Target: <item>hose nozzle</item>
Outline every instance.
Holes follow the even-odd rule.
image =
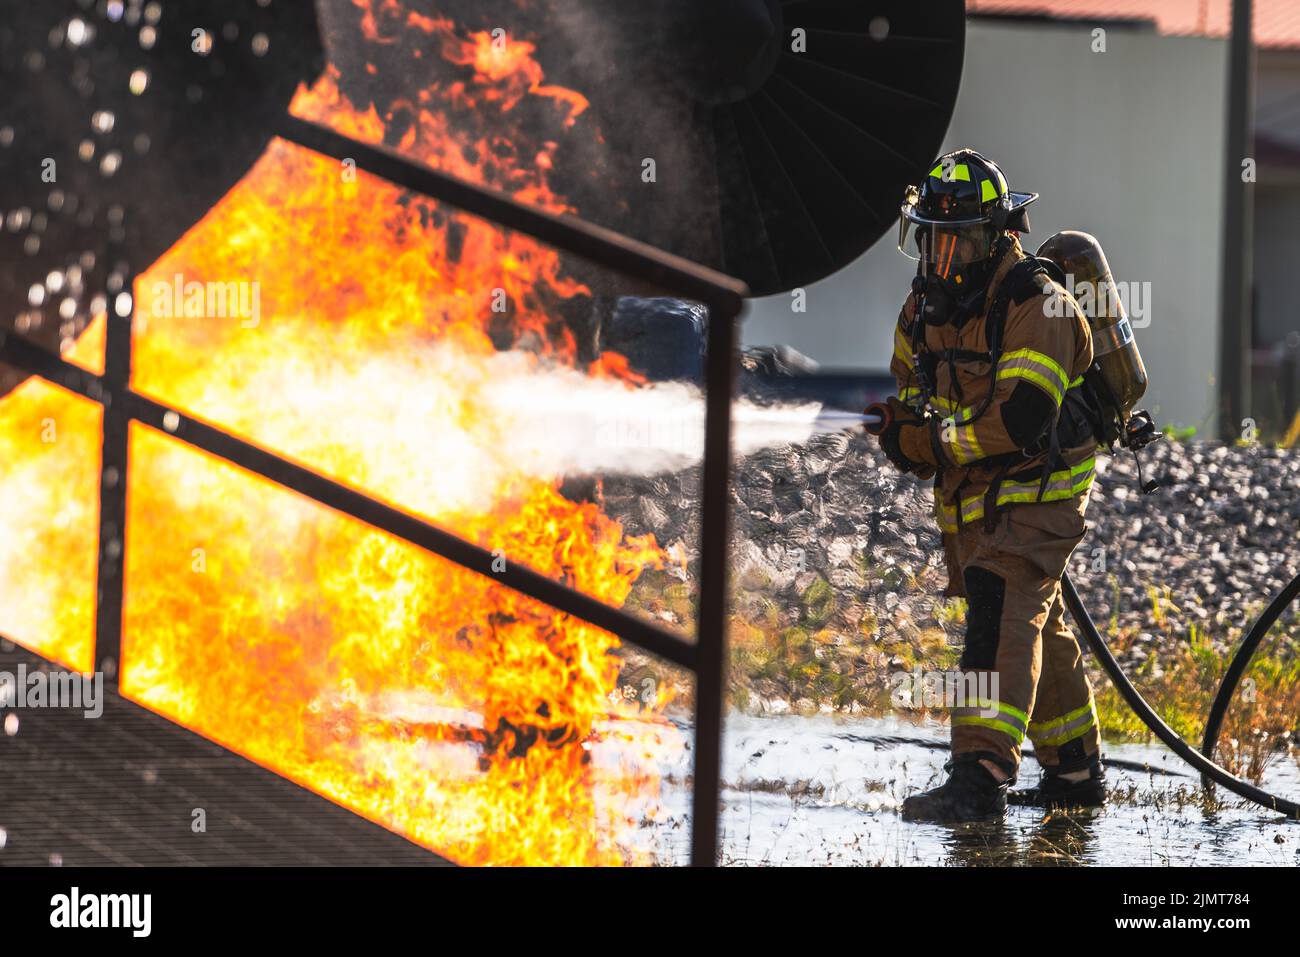
[[[887,403],[873,403],[863,412],[863,428],[870,434],[878,436],[888,429],[893,420],[893,412]]]

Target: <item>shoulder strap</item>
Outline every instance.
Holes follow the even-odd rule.
[[[1042,274],[1047,274],[1049,278],[1055,279],[1055,274],[1060,276],[1060,269],[1052,261],[1032,256],[1026,256],[1017,262],[1007,273],[1000,284],[989,313],[986,326],[986,338],[995,364],[1001,353],[1002,338],[1007,312],[1012,301],[1017,304],[1042,291],[1042,283],[1035,278]]]

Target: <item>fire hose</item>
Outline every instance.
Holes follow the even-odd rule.
[[[1165,723],[1130,681],[1102,638],[1067,573],[1062,579],[1063,598],[1073,617],[1082,630],[1092,652],[1125,701],[1149,729],[1172,751],[1200,772],[1205,783],[1214,782],[1244,798],[1292,818],[1300,818],[1300,805],[1269,793],[1232,774],[1212,760],[1220,728],[1230,701],[1255,649],[1271,626],[1300,591],[1300,575],[1293,579],[1259,618],[1234,656],[1216,695],[1205,731],[1202,751],[1198,752]]]
[[[1103,639],[1067,572],[1062,578],[1062,593],[1066,605],[1081,630],[1094,656],[1127,704],[1155,736],[1177,755],[1199,772],[1206,787],[1216,784],[1248,800],[1288,817],[1300,819],[1300,804],[1271,794],[1226,770],[1213,760],[1222,724],[1233,696],[1257,648],[1277,620],[1300,594],[1300,574],[1283,588],[1256,621],[1235,653],[1216,693],[1206,725],[1200,752],[1189,744],[1160,717],[1129,679]],[[892,415],[886,405],[873,405],[861,416],[864,427],[873,434],[888,427]]]

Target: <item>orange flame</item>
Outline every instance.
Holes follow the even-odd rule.
[[[657,782],[647,765],[672,734],[670,725],[615,724],[618,639],[139,425],[132,432],[122,676],[124,694],[461,863],[612,863],[639,859],[630,807],[652,816]],[[506,301],[511,335],[546,361],[573,362],[575,345],[554,306],[586,290],[568,277],[556,252],[277,140],[221,203],[136,282],[134,386],[290,457],[612,604],[621,605],[642,569],[663,561],[654,539],[629,537],[594,505],[571,502],[557,492],[557,479],[525,475],[497,450],[505,437],[474,405],[493,346],[494,301]],[[5,576],[0,625],[57,660],[88,669],[93,610],[99,412],[51,387],[30,381],[0,404],[0,453],[25,471],[4,478],[5,491],[21,481],[33,491],[18,516],[7,506],[0,527],[26,536],[30,566]],[[394,1],[359,2],[370,41],[400,26],[437,36],[443,57],[473,75],[419,94],[399,148],[423,162],[556,212],[569,209],[545,182],[556,142],[531,148],[465,129],[475,111],[509,112],[525,95],[550,99],[567,128],[586,105],[580,95],[546,86],[527,42],[457,37],[450,22],[408,14]],[[294,99],[293,111],[363,140],[380,142],[393,115],[351,108],[332,73]],[[261,315],[185,315],[190,283],[256,281]],[[61,430],[57,467],[33,427],[52,416]],[[598,736],[620,742],[618,767],[600,767],[591,757]],[[588,371],[636,382],[621,357],[607,354]],[[44,588],[15,616],[11,594],[31,583],[34,564]],[[76,349],[84,362],[102,334],[103,317]]]

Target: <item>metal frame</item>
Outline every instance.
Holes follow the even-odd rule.
[[[729,554],[730,409],[734,387],[735,323],[748,290],[741,282],[574,217],[558,216],[521,204],[507,196],[430,169],[384,147],[364,144],[314,123],[287,116],[278,133],[284,139],[335,159],[355,161],[357,168],[560,249],[702,303],[708,308],[705,443],[702,484],[699,601],[695,642],[574,590],[515,562],[494,573],[491,552],[187,414],[131,390],[131,320],[109,311],[104,375],[92,374],[16,335],[0,333],[0,359],[104,406],[94,667],[110,676],[118,674],[121,640],[130,421],[137,421],[305,496],[598,627],[695,673],[696,689],[691,862],[697,866],[714,866],[717,852]]]

